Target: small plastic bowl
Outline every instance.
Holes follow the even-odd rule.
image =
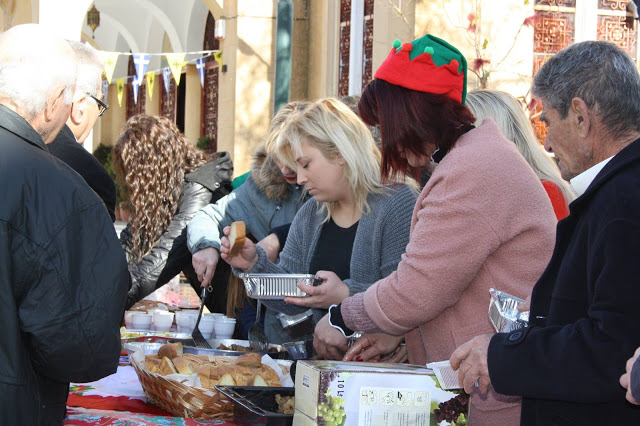
[[[148,330],[150,328],[152,321],[152,316],[151,314],[135,312],[131,316],[131,323],[133,329]]]
[[[174,315],[173,313],[155,311],[153,315],[153,322],[154,326],[157,331],[169,331],[173,323]]]
[[[228,339],[232,336],[235,329],[236,321],[237,320],[228,318],[227,319],[214,322],[214,332],[217,339]]]
[[[124,316],[125,324],[125,325],[127,329],[131,329],[135,328],[133,326],[132,317],[134,313],[137,313],[134,311],[126,311]]]
[[[198,328],[203,336],[207,339],[212,338],[214,331],[214,322],[212,318],[208,318],[203,316],[200,320],[200,323],[198,324]],[[190,324],[189,331],[192,331],[194,328],[198,317],[196,316],[189,317]]]
[[[191,322],[191,318],[194,318],[193,323],[194,325],[195,323],[196,318],[197,320],[198,313],[197,311],[191,312],[186,311],[188,312],[183,312],[178,316],[176,318],[176,324],[185,327],[193,327],[192,323]]]

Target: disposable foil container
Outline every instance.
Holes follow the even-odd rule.
[[[523,301],[523,300],[504,292],[491,288],[489,291],[491,295],[488,314],[490,321],[497,332],[509,332],[519,328],[528,326],[529,315],[529,311],[521,312],[516,309]]]
[[[282,299],[289,296],[300,297],[305,297],[308,295],[297,287],[298,282],[302,282],[305,284],[314,286],[319,284],[322,281],[313,274],[260,274],[242,273],[238,275],[244,282],[247,296],[256,299]]]

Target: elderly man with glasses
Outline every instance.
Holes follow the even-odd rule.
[[[74,41],[67,41],[78,59],[78,74],[75,94],[69,117],[65,125],[52,143],[48,144],[49,151],[55,156],[66,163],[82,176],[87,183],[98,195],[103,201],[112,220],[115,220],[116,187],[113,181],[106,170],[94,156],[83,148],[82,144],[91,131],[97,119],[107,111],[108,106],[103,100],[102,86],[103,66],[97,52],[89,45]]]

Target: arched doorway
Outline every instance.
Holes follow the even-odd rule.
[[[202,93],[201,137],[208,137],[208,146],[210,150],[217,151],[218,98],[219,66],[213,56],[208,56],[205,63],[204,87]],[[213,15],[209,12],[205,26],[203,46],[203,50],[219,50],[219,41],[215,39],[214,33],[215,21]]]

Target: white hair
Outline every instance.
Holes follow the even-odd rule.
[[[67,41],[77,57],[78,69],[76,85],[76,91],[75,98],[77,99],[88,93],[96,97],[101,88],[102,80],[104,69],[102,61],[96,50],[88,44],[75,41],[68,41]]]
[[[34,118],[44,110],[47,100],[53,95],[56,88],[61,86],[65,87],[63,101],[67,106],[72,102],[77,72],[77,64],[73,54],[61,50],[55,40],[51,40],[50,34],[34,24],[30,24],[12,28],[0,36],[0,97],[8,98],[20,109],[23,116],[28,121]]]

